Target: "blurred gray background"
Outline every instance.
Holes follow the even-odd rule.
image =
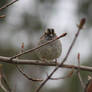
[[[32,48],[37,45],[38,42],[40,37],[44,32],[47,28],[53,28],[55,29],[58,36],[65,32],[69,33],[66,37],[59,39],[61,40],[63,49],[61,57],[57,60],[60,62],[64,57],[72,41],[77,30],[76,26],[81,18],[84,17],[87,19],[86,25],[85,26],[81,32],[73,49],[68,59],[65,63],[68,64],[72,64],[77,65],[78,61],[77,60],[77,56],[78,52],[80,53],[81,61],[81,65],[85,65],[92,66],[91,60],[92,56],[92,51],[91,53],[92,47],[92,40],[91,42],[92,36],[92,31],[91,33],[92,27],[91,28],[92,22],[92,0],[19,0],[19,1],[5,9],[1,11],[0,10],[0,15],[4,14],[7,16],[4,18],[0,19],[0,56],[12,56],[20,52],[20,50],[22,42],[24,42],[24,46],[25,50],[28,49]],[[34,92],[34,90],[41,84],[37,82],[33,82],[27,79],[17,71],[16,67],[13,65],[3,63],[3,71],[5,74],[7,78],[8,82],[10,86],[14,92]],[[76,72],[75,72],[71,78],[63,79],[65,80],[60,80],[48,81],[41,91],[42,92],[82,92],[82,88]],[[47,77],[46,73],[50,74],[49,73],[55,68],[53,67],[38,66],[24,65],[23,68],[26,73],[34,78],[45,78]],[[71,70],[67,69],[60,69],[52,76],[55,77],[59,77],[64,76]],[[22,56],[21,58],[30,59],[38,59],[37,55],[33,52]],[[91,72],[81,71],[81,75],[83,79],[84,83],[87,83],[87,77],[88,75],[92,75]],[[11,1],[12,0],[1,0],[0,3],[0,7],[1,7],[5,4]],[[3,92],[1,88],[0,92]]]

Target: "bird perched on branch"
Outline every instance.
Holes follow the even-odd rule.
[[[60,40],[58,40],[60,39],[56,40],[38,49],[38,55],[40,59],[40,60],[48,62],[58,58],[61,54],[62,50],[62,46]],[[55,29],[51,29],[49,27],[41,37],[38,45],[44,44],[45,43],[56,38],[57,36],[54,30]]]

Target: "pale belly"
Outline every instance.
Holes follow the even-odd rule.
[[[38,51],[38,55],[40,59],[44,59],[49,60],[57,59],[61,54],[62,50],[62,47],[60,41],[58,41],[58,44],[54,44],[56,43],[56,41],[54,42],[40,48]]]

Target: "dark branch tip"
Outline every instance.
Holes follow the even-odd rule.
[[[77,55],[78,60],[80,60],[80,53],[78,53],[78,57]]]
[[[63,37],[67,35],[67,33],[63,33],[61,36]]]
[[[82,18],[80,21],[80,24],[78,26],[79,29],[82,29],[86,21],[86,18]]]

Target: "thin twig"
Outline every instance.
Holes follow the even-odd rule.
[[[21,68],[16,65],[16,67],[21,74],[23,75],[29,80],[37,82],[41,82],[43,80],[41,79],[35,79],[30,77],[25,73],[24,73],[22,69],[19,69]]]
[[[78,53],[78,63],[79,69],[77,71],[78,77],[80,81],[81,85],[83,88],[84,90],[85,86],[85,85],[80,74],[80,53]]]
[[[8,92],[8,91],[4,86],[1,81],[0,79],[0,86],[4,92]]]
[[[19,64],[15,64],[16,67],[19,72],[25,77],[29,80],[37,82],[41,82],[43,80],[39,79],[35,79],[31,77],[30,77],[25,73],[24,72],[18,65]],[[20,53],[23,53],[24,51],[24,42],[22,42],[21,47]],[[16,58],[19,59],[19,57]]]
[[[85,86],[84,92],[92,92],[92,77],[88,75],[88,82]]]
[[[39,46],[32,49],[27,50],[22,53],[20,53],[16,55],[11,57],[10,60],[14,59],[15,58],[23,55],[36,50],[37,49],[41,48],[42,47],[55,41],[56,40],[61,39],[59,38],[63,37],[67,35],[67,33],[63,33],[63,34],[56,38],[45,43],[41,45],[39,45]]]
[[[5,18],[5,15],[1,15],[0,18]]]
[[[71,69],[73,70],[69,72],[66,76],[57,78],[49,78],[52,80],[58,80],[62,79],[69,78],[73,75],[74,69]]]
[[[61,64],[56,67],[50,74],[41,84],[36,90],[35,92],[39,92],[40,90],[45,84],[52,76],[58,69],[59,67],[63,65],[63,64],[67,59],[72,49],[72,48],[74,45],[76,41],[76,39],[77,39],[81,29],[82,29],[85,23],[85,18],[81,19],[79,26],[78,24],[78,29],[77,33],[76,33],[74,38],[71,44],[65,57],[62,61]]]
[[[0,89],[1,87],[3,91],[6,92],[11,92],[10,89],[6,89],[2,82],[3,80],[5,84],[8,88],[10,86],[8,85],[9,86],[6,85],[7,83],[5,80],[2,70],[2,65],[0,63]]]
[[[5,75],[3,73],[2,77],[3,75],[2,79],[7,87],[8,91],[11,92],[12,92],[12,91],[8,83]]]
[[[12,1],[4,5],[0,8],[0,11],[8,7],[18,1],[19,0],[16,0]]]

